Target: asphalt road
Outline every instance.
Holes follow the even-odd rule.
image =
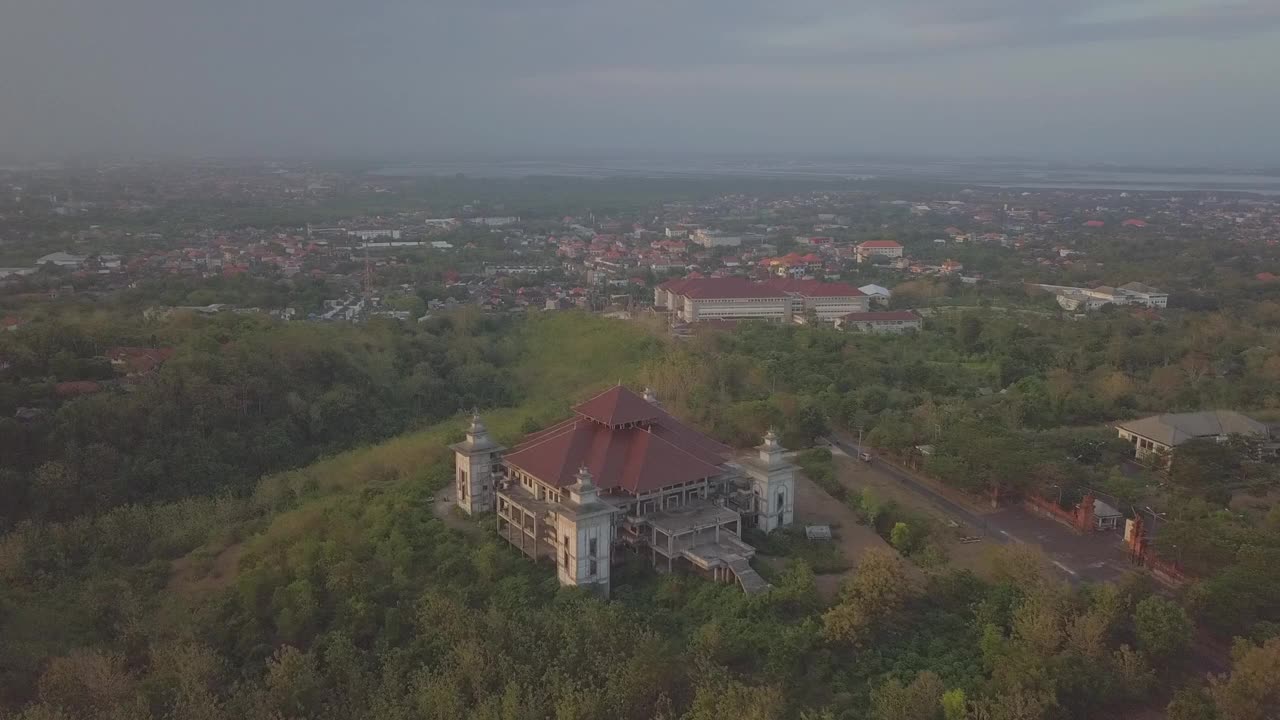
[[[943,496],[893,465],[877,459],[873,456],[869,464],[882,472],[891,476],[897,481],[928,500],[954,517],[974,528],[983,530],[988,537],[1002,544],[1008,542],[1010,538],[1008,534],[990,526],[987,517],[979,515]],[[852,458],[857,458],[859,453],[857,445],[837,438],[828,439]],[[994,533],[988,531],[995,529]]]
[[[1132,570],[1116,532],[1081,535],[1056,522],[1033,514],[1019,505],[1008,506],[988,514],[977,513],[951,500],[897,467],[873,457],[870,464],[874,470],[887,476],[954,518],[981,532],[985,538],[1000,544],[1022,542],[1039,546],[1058,569],[1071,581],[1113,581]],[[856,444],[833,436],[827,440],[852,458],[857,458],[859,450]]]

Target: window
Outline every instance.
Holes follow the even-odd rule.
[[[592,577],[596,575],[598,571],[597,561],[594,557],[589,559],[588,566],[588,575]]]
[[[589,545],[588,554],[593,557],[597,555],[597,542],[598,542],[596,538],[591,538],[589,541]]]

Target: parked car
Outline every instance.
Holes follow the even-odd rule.
[[[863,451],[858,454],[859,459],[865,462],[870,462],[872,459],[872,454],[869,452]]]

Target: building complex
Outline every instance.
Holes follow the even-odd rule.
[[[736,582],[748,593],[768,587],[747,562],[756,551],[741,538],[745,526],[768,532],[793,522],[795,470],[771,431],[752,456],[737,459],[731,449],[684,424],[662,409],[652,391],[641,396],[619,384],[573,408],[573,417],[526,437],[510,450],[495,442],[477,415],[473,418],[464,440],[454,445],[456,505],[467,513],[496,512],[498,534],[533,559],[552,559],[561,584],[585,587],[607,597],[610,591],[611,569],[624,551],[645,555],[662,571],[686,569],[721,582]]]
[[[1040,284],[1035,286],[1054,294],[1060,307],[1069,311],[1087,311],[1096,310],[1106,305],[1135,305],[1161,309],[1167,308],[1168,294],[1155,288],[1140,282],[1131,282],[1118,287],[1104,286],[1089,288]]]
[[[708,320],[733,320],[756,319],[788,323],[802,320],[811,314],[819,320],[831,322],[850,313],[868,311],[871,299],[857,288],[843,283],[778,278],[761,281],[732,277],[720,278],[690,278],[668,281],[655,288],[655,309],[669,313],[672,319],[690,323]]]

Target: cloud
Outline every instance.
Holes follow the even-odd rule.
[[[1270,119],[1280,101],[1264,90],[1280,68],[1280,2],[1273,0],[621,0],[113,0],[17,0],[0,14],[0,151],[93,149],[206,151],[365,150],[570,146],[588,137],[596,146],[738,144],[746,150],[783,142],[877,148],[885,142],[921,147],[1010,143],[1091,151],[1133,143],[1208,144],[1220,127],[1231,127],[1230,142],[1242,149],[1275,148]]]

